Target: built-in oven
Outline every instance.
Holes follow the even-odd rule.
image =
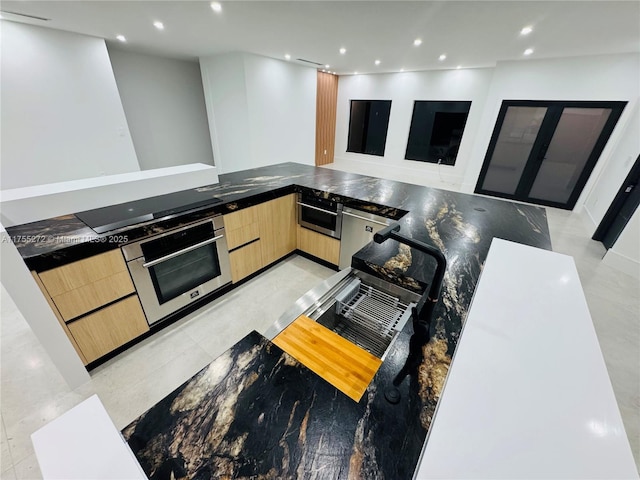
[[[122,250],[149,324],[152,324],[198,300],[204,296],[231,282],[229,256],[224,229],[223,217],[219,215],[208,219],[122,246]]]
[[[316,196],[311,193],[303,192],[299,192],[297,201],[298,209],[298,224],[303,227],[316,231],[335,238],[340,239],[342,227],[342,213],[343,205],[342,203]]]

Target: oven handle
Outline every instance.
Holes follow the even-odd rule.
[[[201,247],[215,242],[220,239],[224,237],[224,235],[219,235],[212,238],[204,241],[190,246],[178,251],[172,253],[163,257],[141,264],[145,268],[149,268],[158,264],[176,257],[180,255],[194,250]]]
[[[323,212],[334,216],[338,216],[338,213],[323,209],[318,207],[303,203],[299,202],[297,202],[297,204],[306,208],[308,208]]]

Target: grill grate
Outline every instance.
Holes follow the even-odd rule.
[[[394,337],[395,332],[401,320],[406,320],[410,306],[403,303],[397,298],[364,284],[358,280],[350,285],[336,301],[336,313],[341,317],[341,321],[333,328],[335,332],[376,356],[381,358]]]

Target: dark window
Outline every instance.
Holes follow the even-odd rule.
[[[352,152],[383,156],[384,154],[391,104],[391,100],[351,100],[351,108],[347,151]]]
[[[405,159],[454,165],[471,105],[471,101],[415,101]]]

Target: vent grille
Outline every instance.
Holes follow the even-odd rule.
[[[44,21],[49,21],[52,19],[43,17],[32,15],[16,12],[5,10],[0,10],[1,13],[6,14],[12,15],[19,16],[32,19]]]
[[[295,60],[299,61],[315,65],[320,66],[324,65],[323,64],[316,62],[300,58],[299,58]]]

